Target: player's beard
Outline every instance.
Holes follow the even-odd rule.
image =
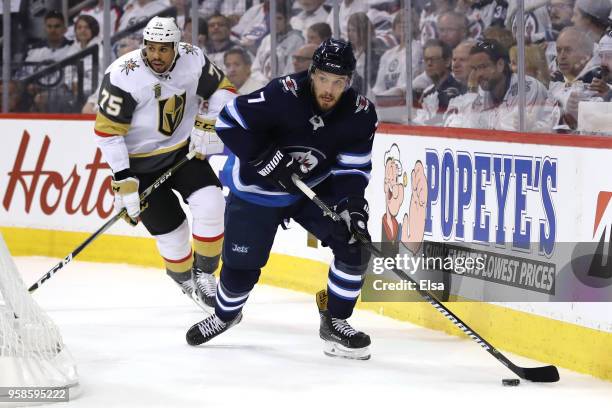
[[[165,64],[163,61],[159,60],[153,60],[149,62],[149,64],[155,72],[159,73],[163,73],[167,71],[168,67],[168,64]]]
[[[316,100],[318,107],[320,110],[325,112],[330,110],[334,108],[335,107],[337,103],[339,98],[334,97],[333,95],[329,94],[325,93],[327,94],[319,94],[316,96]]]

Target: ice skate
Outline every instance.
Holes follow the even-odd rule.
[[[193,346],[199,345],[207,342],[240,322],[242,318],[242,313],[240,313],[232,320],[228,322],[223,322],[215,313],[200,322],[192,326],[186,333],[186,339],[187,343]]]
[[[204,308],[208,308],[211,313],[215,306],[216,286],[217,283],[214,274],[205,272],[198,267],[194,266],[192,270],[192,279],[195,284],[195,289],[193,293],[194,300],[199,304],[202,304]]]
[[[317,303],[321,320],[320,325],[319,337],[325,341],[324,353],[329,356],[351,359],[366,360],[370,358],[369,344],[371,344],[370,337],[366,334],[356,330],[344,319],[335,318],[331,317],[327,308],[327,295],[324,289],[317,294]]]

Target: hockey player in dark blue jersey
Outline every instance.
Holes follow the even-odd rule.
[[[359,235],[367,237],[368,205],[363,194],[370,178],[372,145],[377,123],[377,115],[371,102],[350,88],[350,80],[356,65],[351,43],[330,39],[322,43],[315,53],[310,70],[272,80],[267,86],[248,95],[240,96],[226,105],[217,119],[216,132],[232,153],[223,171],[223,178],[230,191],[226,209],[225,241],[222,254],[223,264],[217,289],[215,314],[191,327],[187,333],[187,343],[197,345],[206,342],[239,322],[242,317],[242,308],[259,277],[261,269],[267,262],[277,229],[286,219],[293,218],[333,250],[334,257],[328,273],[327,299],[318,298],[321,319],[320,336],[325,342],[326,354],[359,359],[369,359],[370,336],[352,328],[347,320],[351,315],[359,294],[369,256],[362,252],[354,237]],[[298,176],[343,217],[343,223],[334,222],[300,192],[291,179],[293,174]]]

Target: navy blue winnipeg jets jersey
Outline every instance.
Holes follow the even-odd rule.
[[[272,80],[263,88],[248,95],[239,96],[224,107],[216,122],[216,132],[232,153],[223,170],[222,179],[234,194],[247,201],[266,206],[288,206],[301,197],[281,191],[259,174],[249,163],[275,146],[308,167],[309,173],[303,180],[312,188],[332,175],[334,194],[338,200],[350,196],[362,196],[370,178],[372,143],[377,124],[377,117],[374,106],[369,100],[350,89],[345,92],[334,109],[325,113],[319,111],[311,95],[311,90],[307,71]]]

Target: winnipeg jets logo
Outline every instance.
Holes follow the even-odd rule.
[[[181,44],[181,48],[184,50],[185,54],[191,54],[198,55],[197,51],[193,45],[192,44],[182,43]]]
[[[354,113],[357,113],[363,110],[367,112],[369,107],[369,101],[364,96],[360,95],[357,96],[355,107],[356,105],[356,109]]]
[[[120,64],[121,72],[125,72],[126,76],[132,71],[133,71],[140,66],[139,65],[132,57],[121,65]]]
[[[316,131],[319,127],[323,127],[325,125],[322,118],[318,115],[313,115],[309,120],[309,121],[313,126],[313,131]]]
[[[304,171],[302,172],[306,173],[312,170],[317,165],[319,161],[316,156],[312,152],[311,150],[305,152],[303,151],[295,151],[290,153],[291,157],[298,162]]]
[[[287,77],[283,78],[280,80],[283,87],[284,92],[291,92],[295,97],[299,96],[297,94],[298,86],[297,88],[297,83],[291,77],[287,76]]]

